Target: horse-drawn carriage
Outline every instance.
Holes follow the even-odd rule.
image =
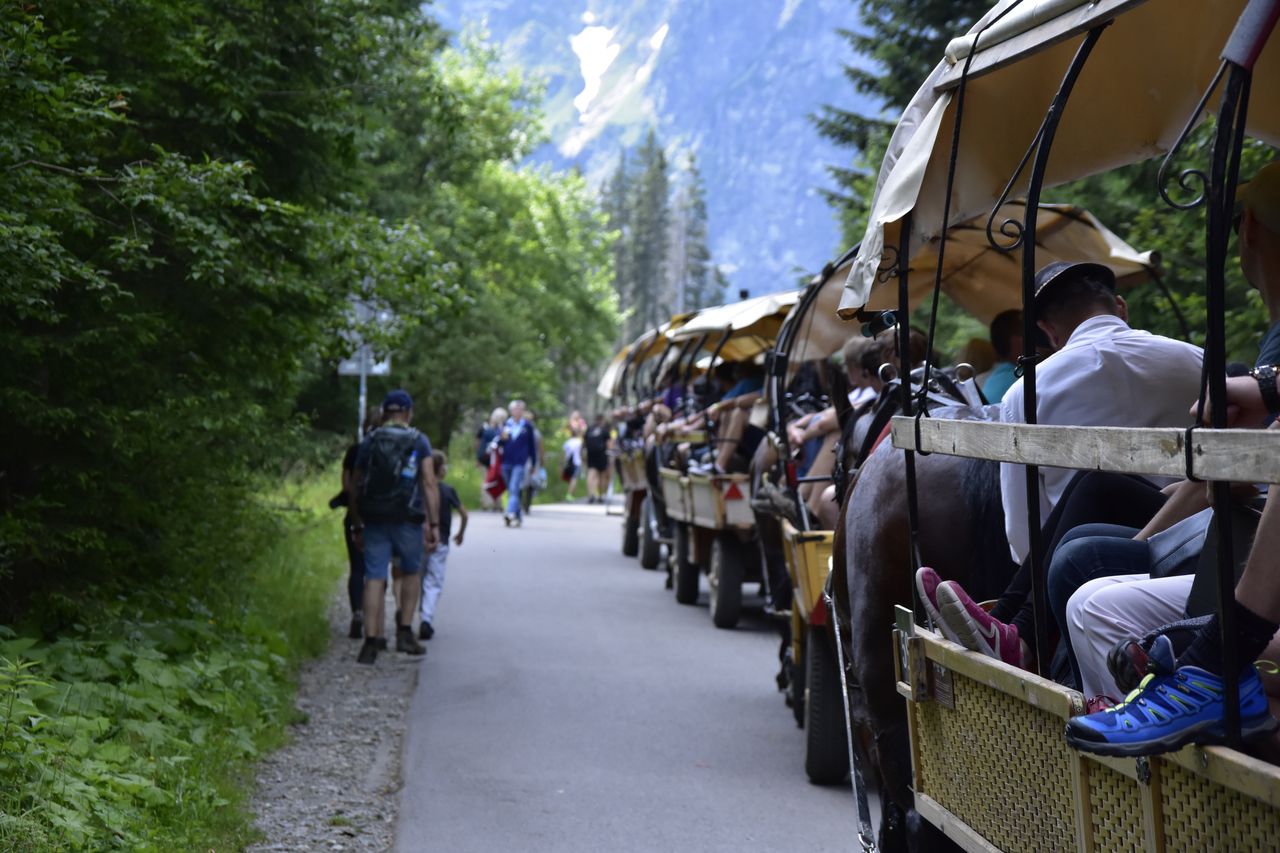
[[[819,528],[799,490],[807,481],[821,486],[832,481],[831,475],[799,476],[786,437],[788,423],[815,406],[797,406],[790,384],[802,368],[824,362],[860,331],[835,316],[856,250],[830,263],[815,279],[787,319],[771,357],[772,366],[766,386],[773,426],[769,435],[774,463],[757,479],[756,488],[783,489],[790,497],[780,512],[758,511],[758,521],[767,556],[772,540],[794,592],[790,613],[790,638],[779,678],[799,725],[806,730],[806,773],[815,784],[836,784],[849,773],[836,653],[824,597],[835,531]],[[988,247],[979,221],[965,221],[949,229],[941,276],[943,290],[972,316],[983,322],[1019,304],[1021,284],[1017,263]],[[1108,265],[1125,287],[1139,283],[1151,271],[1156,259],[1125,244],[1086,211],[1070,205],[1040,205],[1039,245],[1046,259],[1087,259]],[[900,403],[899,381],[893,377],[884,386],[869,416],[869,439],[857,448],[843,439],[834,449],[841,461],[839,477],[853,483],[859,466]],[[958,406],[982,400],[969,370],[963,378],[932,389],[936,399],[960,392],[952,402]],[[939,261],[936,244],[919,249],[909,265],[917,281],[933,280]],[[888,278],[874,286],[867,303],[877,312],[888,310],[898,293]],[[908,294],[908,311],[914,311],[929,295],[929,287],[918,286]],[[1011,202],[1002,210],[1005,215],[1019,215],[1023,206]],[[849,410],[842,413],[846,436],[852,434]],[[889,378],[891,365],[883,365],[880,373]],[[821,398],[821,406],[833,402],[829,394]],[[871,322],[867,333],[884,323]]]
[[[626,556],[639,556],[643,568],[655,569],[659,566],[663,541],[663,528],[649,493],[649,484],[645,468],[644,418],[646,411],[642,399],[656,384],[672,353],[669,335],[695,315],[685,312],[644,333],[617,353],[606,368],[597,386],[597,394],[617,405],[618,420],[613,462],[623,493],[622,553]]]
[[[709,579],[711,617],[716,627],[733,628],[741,617],[743,584],[764,582],[759,549],[755,537],[755,517],[750,506],[749,474],[717,471],[706,466],[700,469],[677,463],[675,455],[661,452],[653,468],[663,496],[661,515],[669,519],[672,532],[672,581],[677,601],[688,604],[697,603],[700,575],[705,571]],[[797,292],[782,292],[704,310],[669,335],[673,343],[682,347],[687,364],[709,372],[719,365],[741,365],[761,361],[773,345],[784,320],[800,296]],[[699,433],[673,437],[684,444],[707,443],[708,434]]]
[[[890,602],[912,603],[911,573],[924,561],[978,578],[984,569],[978,521],[958,521],[971,488],[962,481],[996,460],[1028,467],[1028,529],[1038,534],[1037,465],[1212,480],[1218,541],[1231,543],[1230,481],[1280,482],[1280,436],[1253,430],[1225,431],[1224,270],[1244,135],[1280,145],[1280,40],[1270,37],[1280,13],[1277,0],[1094,0],[1030,4],[1003,0],[951,46],[905,113],[889,146],[867,228],[841,304],[842,313],[893,307],[907,317],[914,294],[941,288],[942,274],[918,276],[918,246],[949,253],[951,223],[981,217],[985,242],[1017,269],[1023,306],[1030,306],[1035,272],[1047,260],[1041,244],[1041,189],[1165,154],[1158,192],[1176,209],[1206,206],[1206,371],[1214,430],[1057,427],[1036,425],[1034,328],[1028,312],[1024,336],[1024,425],[922,418],[921,397],[905,384],[889,447],[869,459],[845,506],[846,548],[835,555],[831,611],[851,688],[846,691],[856,757],[872,762],[882,799],[881,848],[900,849],[914,832],[917,849],[937,849],[947,839],[968,850],[1275,849],[1280,842],[1280,770],[1233,748],[1189,746],[1162,757],[1114,759],[1076,751],[1063,738],[1063,721],[1085,710],[1082,694],[946,641],[925,626],[919,605],[898,610],[896,641],[885,658]],[[1218,111],[1208,168],[1181,172],[1174,189],[1167,174],[1187,137],[1211,105]],[[871,507],[910,534],[910,548],[874,531],[860,512]],[[1229,547],[1219,550],[1217,593],[1229,603],[1235,576]],[[1043,583],[1032,563],[1032,597],[1040,624],[1045,616]],[[860,836],[864,850],[876,847],[863,803]],[[1021,216],[1002,212],[1014,194],[1027,200]],[[1235,672],[1228,654],[1225,695],[1234,696]],[[890,494],[902,494],[901,512],[886,511]],[[1227,733],[1235,726],[1228,701]]]

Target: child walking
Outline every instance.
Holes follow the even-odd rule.
[[[444,584],[447,558],[449,553],[453,510],[457,511],[460,518],[459,531],[453,539],[453,545],[462,546],[468,519],[468,515],[455,489],[444,481],[448,468],[446,453],[434,450],[432,461],[439,489],[440,535],[439,545],[427,557],[427,567],[422,580],[420,640],[430,640],[434,634],[433,622],[436,608]]]

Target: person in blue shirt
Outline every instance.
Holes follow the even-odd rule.
[[[990,326],[991,341],[997,357],[997,363],[988,374],[981,391],[990,404],[999,403],[1015,381],[1016,360],[1023,351],[1023,316],[1021,311],[1016,309],[1003,312],[995,317]]]
[[[520,526],[522,522],[521,492],[531,463],[536,461],[537,450],[535,432],[532,425],[525,416],[525,405],[523,400],[513,400],[509,406],[510,416],[503,427],[499,439],[503,452],[503,475],[508,491],[508,503],[503,522],[508,526]]]

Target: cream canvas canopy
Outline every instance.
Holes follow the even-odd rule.
[[[1001,312],[1021,306],[1021,250],[1003,254],[990,246],[985,233],[987,214],[983,214],[949,228],[941,288],[963,309],[985,324]],[[1146,279],[1159,262],[1150,252],[1141,252],[1124,242],[1088,211],[1069,205],[1041,204],[1038,218],[1036,248],[1039,264],[1060,260],[1092,261],[1111,267],[1121,287],[1132,286]],[[849,325],[836,318],[836,310],[855,259],[851,254],[819,281],[822,288],[801,329],[790,359],[792,364],[830,356],[840,348],[852,333]],[[935,239],[917,249],[909,264],[909,308],[913,310],[933,292],[940,240]],[[866,310],[890,310],[898,308],[898,281],[894,278],[876,277],[865,303]],[[1024,219],[1024,201],[1004,204],[996,219],[997,226],[1007,218]]]
[[[677,342],[708,336],[707,347],[715,347],[726,332],[731,333],[720,352],[720,357],[726,361],[743,361],[751,359],[771,348],[787,315],[799,299],[801,291],[796,290],[756,297],[740,302],[719,306],[702,311],[670,335],[670,339]]]
[[[1032,141],[1084,32],[1111,19],[1084,66],[1061,120],[1045,177],[1046,188],[1168,152],[1218,69],[1221,52],[1246,0],[1038,0],[1002,0],[964,37],[956,39],[905,110],[892,137],[881,169],[866,231],[838,309],[846,318],[870,300],[886,245],[898,246],[902,218],[911,211],[912,246],[930,245],[940,234],[955,112],[954,96],[966,58],[971,54],[950,221],[962,221],[990,213]],[[1280,145],[1280,39],[1272,39],[1255,65],[1247,126],[1249,135]],[[1025,171],[1012,195],[1023,194],[1028,176]],[[988,23],[999,17],[999,22],[978,36]]]
[[[671,339],[671,334],[697,315],[697,312],[686,312],[674,316],[663,324],[642,334],[634,341],[626,345],[614,356],[606,367],[597,386],[597,395],[606,398],[613,398],[618,392],[620,383],[629,365],[634,369],[654,357],[663,353]]]

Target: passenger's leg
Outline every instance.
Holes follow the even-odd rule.
[[[718,448],[715,462],[721,471],[728,471],[734,454],[748,422],[749,410],[735,408],[721,424],[719,430]]]
[[[822,443],[806,475],[807,478],[820,477],[828,477],[834,469],[835,459],[835,446],[839,439],[839,432],[832,432],[823,437]],[[825,486],[826,482],[809,482],[799,485],[799,496],[807,503],[810,514],[816,516],[818,508],[818,501]]]
[[[1100,472],[1085,472],[1073,482],[1074,488],[1066,493],[1043,530],[1042,555],[1038,565],[1042,578],[1047,576],[1047,571],[1059,541],[1074,528],[1087,524],[1103,523],[1141,529],[1164,503],[1165,497],[1154,485],[1138,477]],[[1033,607],[1028,572],[1026,594],[1012,622],[1022,639],[1035,651],[1035,632]]]
[[[1146,575],[1150,570],[1150,550],[1147,541],[1139,542],[1123,536],[1103,535],[1086,535],[1092,532],[1119,530],[1131,535],[1136,532],[1131,528],[1115,528],[1108,525],[1083,525],[1060,543],[1055,553],[1048,572],[1047,593],[1049,607],[1060,635],[1069,640],[1067,613],[1068,602],[1077,589],[1093,579],[1117,575]],[[1077,684],[1082,684],[1081,677],[1072,642],[1066,642],[1068,658]]]
[[[1082,692],[1088,699],[1102,694],[1118,700],[1122,697],[1107,667],[1107,654],[1122,640],[1139,637],[1160,626],[1176,620],[1182,613],[1193,578],[1189,576],[1153,579],[1144,573],[1097,578],[1081,586],[1068,602],[1065,616],[1080,672]]]

